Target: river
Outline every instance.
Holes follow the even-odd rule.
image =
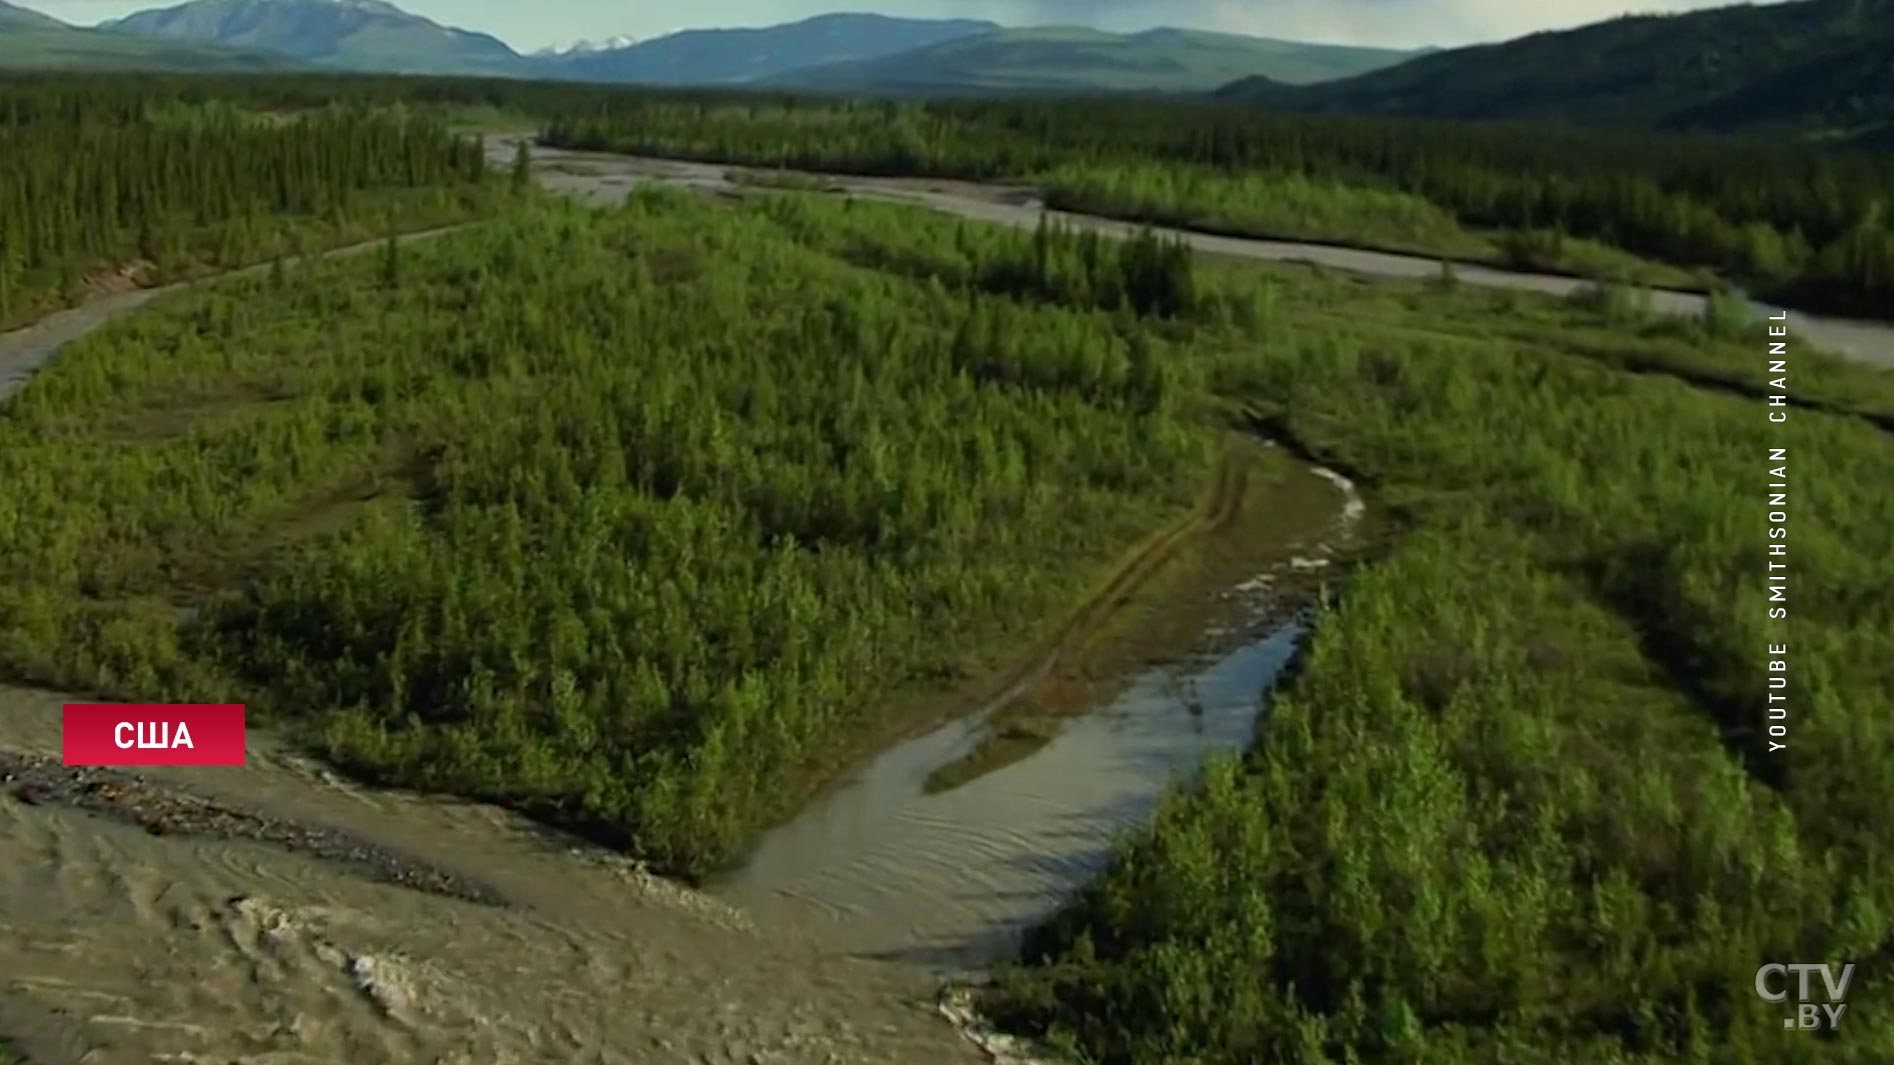
[[[1030,188],[947,180],[880,178],[837,174],[803,175],[836,193],[912,203],[967,219],[1028,229],[1048,218],[1074,230],[1087,230],[1118,237],[1131,235],[1145,227],[1104,217],[1047,209]],[[729,165],[541,148],[534,149],[545,185],[597,205],[619,200],[629,188],[648,181],[737,195],[747,188],[730,180]],[[1155,233],[1185,242],[1198,252],[1248,260],[1310,264],[1367,276],[1424,280],[1440,275],[1438,258],[1302,242],[1226,236],[1155,226]],[[1876,366],[1894,368],[1894,323],[1814,314],[1753,301],[1752,306],[1761,314],[1785,313],[1792,333],[1837,355]],[[1573,277],[1504,269],[1475,263],[1456,263],[1455,274],[1464,284],[1567,296],[1594,283]],[[1660,314],[1699,316],[1707,303],[1703,294],[1650,289],[1651,308]],[[496,166],[511,159],[517,139],[501,138],[489,147]]]

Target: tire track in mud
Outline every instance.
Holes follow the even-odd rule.
[[[1081,649],[1088,636],[1103,628],[1117,611],[1129,603],[1133,595],[1193,537],[1213,530],[1230,521],[1242,504],[1247,471],[1234,443],[1225,447],[1213,471],[1210,483],[1192,513],[1133,549],[1110,572],[1099,589],[1088,596],[1024,664],[1015,667],[1000,693],[978,704],[975,713],[986,713],[1020,696],[1051,675],[1067,657]]]
[[[1247,747],[1267,689],[1303,633],[1299,604],[1312,571],[1350,543],[1363,503],[1345,478],[1271,454],[1268,442],[1236,430],[1192,515],[1135,546],[1062,628],[1063,641],[1036,649],[1006,697],[1025,700],[1020,707],[1000,700],[885,749],[786,823],[765,833],[742,866],[711,882],[710,891],[761,917],[825,927],[835,949],[862,957],[889,959],[951,982],[972,979],[1015,953],[1022,934],[1048,917],[1108,861],[1116,837],[1139,826],[1178,774],[1191,774],[1211,752]],[[967,1003],[942,1002],[943,1013],[995,1054],[994,1037],[968,1022]],[[1049,669],[1052,682],[1042,689],[1031,682]]]

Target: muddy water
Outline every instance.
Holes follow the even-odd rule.
[[[1144,821],[1168,782],[1198,766],[1211,751],[1240,749],[1251,741],[1261,694],[1290,657],[1302,627],[1288,624],[1227,656],[1183,670],[1152,670],[1111,704],[1067,726],[1048,746],[1030,757],[941,794],[923,794],[923,782],[933,770],[969,753],[984,736],[979,721],[957,722],[886,752],[854,780],[769,836],[745,868],[714,891],[754,915],[827,927],[821,934],[843,950],[915,966],[937,976],[960,976],[1012,953],[1022,932],[1100,870],[1116,835]]]
[[[248,767],[150,770],[147,778],[239,807],[331,827],[490,885],[506,903],[487,905],[385,884],[283,848],[239,840],[160,836],[58,805],[29,803],[0,786],[0,1028],[35,1065],[182,1062],[374,1065],[378,1063],[671,1062],[951,1063],[980,1061],[980,1054],[933,1011],[932,988],[897,968],[841,957],[793,929],[759,928],[745,916],[489,807],[349,787],[253,734]],[[0,689],[0,748],[56,752],[59,696]]]
[[[1323,568],[1346,541],[1365,510],[1353,485],[1332,471],[1317,470],[1328,490],[1318,536],[1231,593],[1250,607],[1246,631],[1205,633],[1221,651],[1141,674],[1110,703],[1066,726],[1048,745],[1027,758],[943,793],[927,794],[923,784],[934,770],[968,755],[986,736],[993,707],[890,749],[785,826],[769,834],[742,869],[713,888],[717,896],[770,921],[806,926],[840,950],[910,966],[938,977],[959,977],[1015,952],[1021,934],[1101,870],[1118,835],[1145,822],[1168,785],[1199,767],[1210,752],[1245,748],[1252,741],[1263,694],[1290,659],[1304,628],[1298,619],[1282,624],[1272,586],[1288,572]]]

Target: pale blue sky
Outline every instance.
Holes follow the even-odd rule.
[[[689,27],[766,25],[836,10],[871,10],[912,16],[985,18],[1010,25],[1087,24],[1113,30],[1136,30],[1164,24],[1303,40],[1388,46],[1453,45],[1506,38],[1540,29],[1567,27],[1630,11],[1678,11],[1719,5],[1723,0],[1512,0],[1122,0],[1113,4],[1089,0],[715,0],[639,2],[635,0],[394,0],[398,5],[439,22],[494,34],[522,51],[578,39],[628,34],[643,38]],[[13,0],[74,23],[88,24],[151,7],[171,6],[164,0]]]

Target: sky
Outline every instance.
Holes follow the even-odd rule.
[[[869,10],[908,16],[985,18],[1008,25],[1081,24],[1116,31],[1134,31],[1159,26],[1180,26],[1307,41],[1396,47],[1451,46],[1509,38],[1542,29],[1565,28],[1628,12],[1670,12],[1718,6],[1727,0],[1460,0],[960,0],[698,0],[690,4],[658,0],[393,0],[397,5],[441,23],[491,33],[523,52],[584,38],[598,39],[623,34],[646,38],[685,28],[768,25],[837,10]],[[173,0],[13,0],[72,23],[86,25],[152,7],[172,6]]]

